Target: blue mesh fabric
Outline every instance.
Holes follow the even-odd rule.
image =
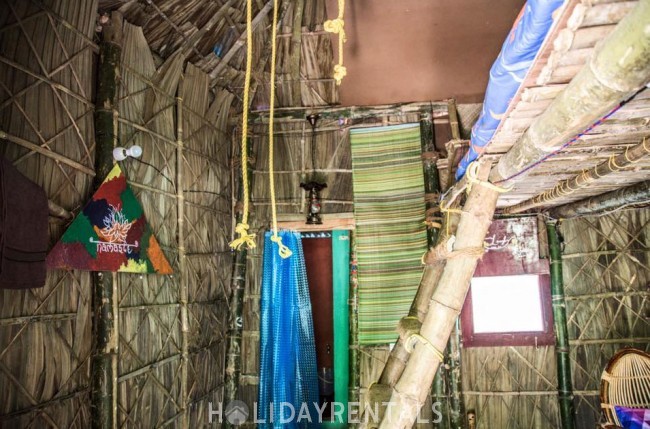
[[[282,241],[294,253],[290,258],[282,259],[278,253],[278,245],[270,241],[271,233],[267,232],[265,236],[262,285],[260,305],[261,309],[260,334],[260,379],[258,403],[258,428],[319,428],[316,406],[318,402],[318,384],[312,314],[302,245],[299,232],[279,231]],[[291,408],[283,403],[292,405],[295,415],[291,420]],[[312,421],[308,422],[307,413]]]

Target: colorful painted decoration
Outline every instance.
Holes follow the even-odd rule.
[[[120,167],[116,164],[104,181],[49,254],[47,258],[47,268],[74,269],[96,271],[169,274],[173,272],[156,239],[145,217],[141,206],[130,188]]]

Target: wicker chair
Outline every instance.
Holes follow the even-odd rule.
[[[616,405],[634,408],[650,408],[650,355],[640,350],[632,348],[624,348],[615,354],[610,360],[601,377],[600,396],[601,406],[609,424],[621,426],[614,409]]]

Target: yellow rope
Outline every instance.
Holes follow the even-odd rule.
[[[344,28],[344,21],[343,16],[344,14],[345,0],[338,0],[338,15],[336,19],[332,20],[327,20],[324,24],[324,29],[328,32],[340,35],[339,36],[338,46],[339,56],[338,64],[334,66],[334,72],[333,76],[337,84],[340,85],[342,80],[346,75],[347,71],[343,64],[343,45],[346,40],[346,36]]]
[[[272,221],[272,234],[271,241],[277,244],[279,248],[279,255],[285,259],[292,255],[291,250],[286,246],[282,244],[282,238],[278,235],[276,201],[274,175],[274,115],[275,93],[276,57],[277,20],[278,0],[274,0],[273,11],[273,17],[271,43],[272,48],[271,53],[270,93],[269,124],[268,133],[269,131],[269,166],[270,188],[271,199]]]
[[[471,189],[471,184],[476,184],[487,188],[495,191],[499,193],[505,193],[510,191],[513,189],[513,185],[506,187],[501,187],[493,184],[487,181],[483,181],[478,178],[478,169],[479,165],[478,162],[472,162],[467,169],[466,174],[468,181],[467,192],[469,193]]]
[[[415,343],[419,342],[425,346],[440,362],[444,362],[444,354],[434,347],[432,343],[427,340],[426,338],[419,334],[411,334],[406,341],[405,348],[408,353],[412,353],[415,347]]]
[[[252,62],[252,0],[247,0],[247,24],[246,28],[247,40],[247,52],[245,80],[243,99],[241,153],[242,180],[243,192],[243,210],[242,221],[236,225],[235,232],[240,236],[229,244],[231,248],[238,250],[244,245],[250,249],[255,248],[254,235],[248,233],[249,195],[248,170],[247,138],[248,130],[248,120],[249,98],[251,76]]]

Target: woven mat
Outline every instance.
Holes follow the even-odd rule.
[[[399,319],[407,314],[418,286],[422,273],[421,258],[427,248],[425,220],[424,186],[419,123],[395,126],[351,130],[351,141],[356,232],[359,291],[359,343],[363,345],[391,343],[397,338],[396,327]]]

